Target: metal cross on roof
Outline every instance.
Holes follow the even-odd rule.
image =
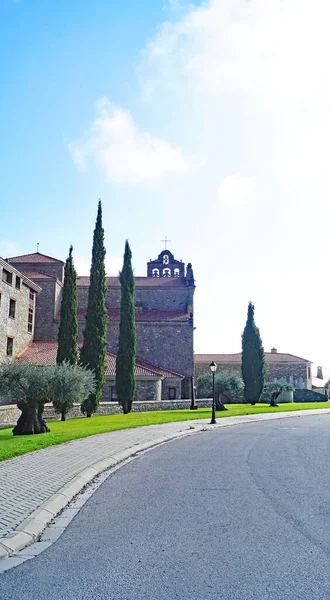
[[[167,249],[167,243],[171,242],[171,240],[168,240],[166,235],[164,240],[161,240],[161,242],[165,243],[165,249]]]

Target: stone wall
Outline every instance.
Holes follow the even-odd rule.
[[[150,401],[161,401],[161,394],[162,384],[161,379],[154,378],[152,379],[136,379],[136,385],[134,401],[139,401],[143,400]],[[115,378],[107,378],[103,391],[102,400],[104,402],[108,402],[116,398],[115,389]]]
[[[28,312],[30,307],[30,288],[25,285],[21,279],[20,289],[16,289],[16,276],[13,272],[12,284],[2,281],[2,269],[0,266],[0,356],[0,360],[6,358],[7,354],[7,337],[13,337],[13,356],[19,353],[33,338],[33,333],[28,333]],[[9,309],[10,299],[15,300],[15,318],[9,317]],[[35,298],[31,305],[35,311]]]
[[[63,263],[59,262],[49,263],[29,263],[31,262],[23,263],[21,262],[15,263],[15,261],[10,261],[10,264],[14,266],[18,270],[22,272],[30,272],[28,273],[36,272],[44,274],[57,279],[62,282],[64,277],[64,267]],[[30,278],[33,280],[32,274]]]
[[[181,392],[182,392],[181,388],[182,380],[176,379],[171,379],[167,378],[169,379],[164,379],[162,382],[162,400],[167,401],[171,400],[170,399],[170,388],[175,389],[175,399],[180,401],[181,397]]]
[[[60,309],[60,298],[63,285],[54,279],[47,279],[37,280],[42,288],[38,295],[36,307],[35,332],[34,338],[37,340],[52,340],[57,339],[58,324],[54,320],[54,316]]]
[[[163,410],[181,410],[190,408],[190,400],[168,401],[163,400],[159,402],[134,402],[132,412],[139,412]],[[7,406],[0,406],[0,426],[15,425],[20,414],[21,414],[15,405],[9,405]],[[101,402],[95,415],[121,414],[122,410],[117,402]],[[44,415],[45,421],[56,420],[60,420],[60,415],[56,414],[52,406],[53,405],[45,405]],[[75,405],[72,410],[70,410],[67,418],[79,418],[83,416],[80,410],[80,405]],[[211,408],[212,400],[208,399],[206,400],[200,400],[196,401],[196,405],[200,408]]]

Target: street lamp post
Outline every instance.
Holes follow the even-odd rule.
[[[215,404],[215,373],[217,369],[217,364],[213,361],[212,361],[209,366],[213,376],[213,388],[212,407],[212,415],[210,424],[216,424]]]

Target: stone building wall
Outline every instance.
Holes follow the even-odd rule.
[[[14,272],[12,276],[12,285],[2,280],[2,272],[3,268],[0,265],[0,292],[1,296],[0,301],[0,360],[7,358],[7,337],[13,337],[13,357],[22,351],[25,346],[31,342],[33,338],[34,322],[32,326],[32,333],[28,332],[28,317],[30,305],[33,310],[35,316],[35,299],[36,293],[34,290],[34,300],[30,303],[30,288],[23,283],[21,275]],[[9,317],[9,312],[10,298],[16,302],[15,307],[15,318]],[[16,276],[20,277],[20,289],[16,289]]]
[[[60,306],[63,284],[54,279],[44,278],[46,279],[38,280],[41,287],[41,291],[38,295],[36,307],[35,333],[34,338],[37,340],[52,340],[57,339],[57,334],[59,323],[54,321],[54,317],[60,309]]]
[[[187,310],[188,306],[192,306],[193,288],[188,286],[183,283],[182,286],[175,287],[167,286],[153,287],[143,286],[139,287],[138,284],[135,289],[135,304],[137,308],[142,308],[146,310]],[[114,286],[108,285],[106,299],[106,306],[109,308],[120,308],[121,289],[119,285]],[[86,310],[88,301],[88,286],[79,286],[79,278],[78,280],[78,302],[79,308]]]
[[[19,271],[23,273],[26,272],[30,273],[35,272],[47,275],[53,278],[57,278],[59,281],[63,282],[64,276],[64,263],[60,262],[46,263],[48,262],[17,262],[16,264],[14,259],[10,259],[10,264],[16,268]]]
[[[170,388],[175,390],[175,400],[180,400],[182,391],[181,389],[182,385],[182,380],[176,379],[170,379],[168,378],[163,380],[162,385],[162,400],[166,401],[170,401]]]
[[[301,363],[285,362],[281,363],[270,363],[266,364],[266,380],[278,380],[289,383],[297,389],[303,389],[301,388],[312,389],[312,382],[311,377],[308,377],[308,366],[310,369],[310,363]],[[222,363],[222,362],[217,365],[217,372],[232,371],[239,373],[241,376],[241,363]],[[199,375],[210,372],[209,363],[195,363],[195,378],[197,379]]]
[[[161,379],[154,378],[152,379],[136,379],[136,386],[134,400],[139,401],[143,400],[146,401],[161,401],[161,391],[162,385]],[[104,402],[108,402],[115,399],[114,392],[115,394],[115,378],[107,378],[103,391],[102,400]],[[111,387],[113,391],[111,395]]]

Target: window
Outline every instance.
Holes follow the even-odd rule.
[[[308,367],[308,377],[310,380],[311,376],[311,369],[309,365]]]
[[[32,333],[33,327],[33,309],[31,308],[29,308],[28,315],[28,332],[31,333]]]
[[[152,276],[155,277],[159,277],[159,270],[156,268],[152,270]]]
[[[29,297],[30,301],[34,301],[34,291],[30,289]]]
[[[169,268],[165,268],[164,270],[163,268],[163,277],[171,277],[171,270]]]
[[[21,286],[21,281],[20,277],[16,276],[16,280],[15,285],[16,289],[18,289],[19,290]]]
[[[15,300],[11,299],[10,298],[9,309],[9,317],[13,319],[15,318],[16,302]]]
[[[169,400],[175,400],[176,398],[176,388],[174,387],[169,387]]]
[[[0,308],[1,306],[1,291],[0,293]]]
[[[12,356],[13,354],[13,338],[11,337],[7,337],[7,356]]]
[[[3,269],[2,280],[10,285],[12,285],[12,273],[10,272],[5,269]]]
[[[174,271],[174,277],[178,277],[180,276],[180,272],[178,268],[175,268]]]
[[[163,264],[169,264],[169,257],[168,255],[164,255],[163,258]]]
[[[115,386],[110,386],[110,401],[117,401],[117,397],[116,390]]]

